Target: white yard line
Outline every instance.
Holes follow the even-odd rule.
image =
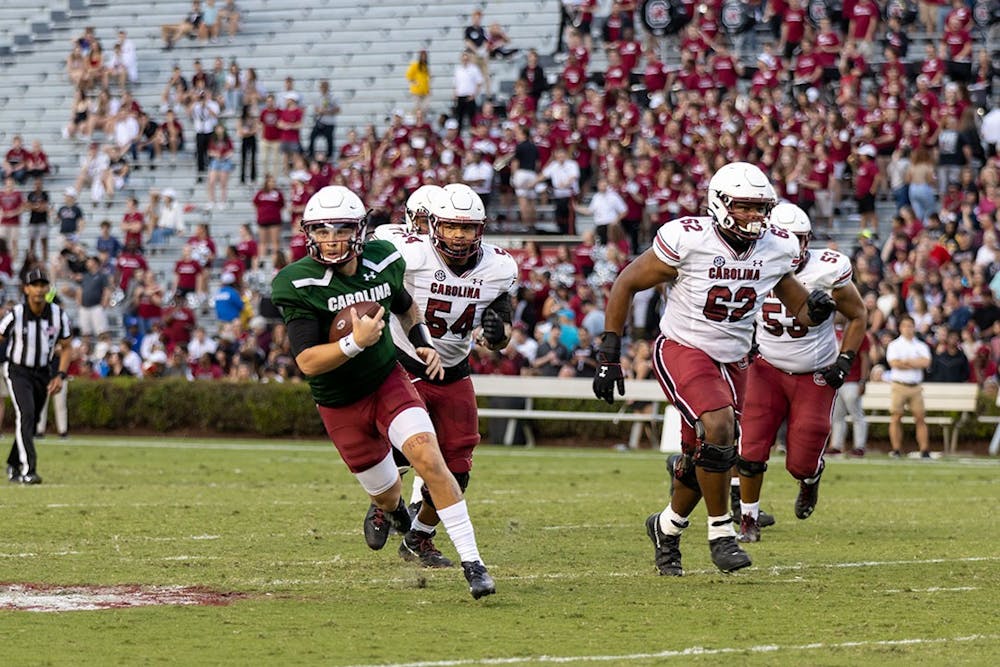
[[[965,636],[945,638],[913,638],[826,643],[820,642],[795,645],[764,645],[716,648],[694,647],[677,650],[668,650],[657,652],[614,655],[554,656],[543,655],[537,656],[475,659],[463,659],[398,663],[380,663],[358,664],[350,667],[459,667],[469,665],[557,664],[566,664],[580,662],[619,662],[748,653],[772,654],[786,652],[877,647],[888,647],[961,643],[981,641],[996,641],[1000,635],[977,634]]]

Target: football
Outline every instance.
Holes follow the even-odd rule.
[[[339,311],[331,325],[329,333],[329,339],[331,343],[337,341],[351,333],[353,328],[351,314],[351,308],[355,309],[359,318],[366,316],[375,317],[381,307],[379,303],[372,301],[362,301]]]

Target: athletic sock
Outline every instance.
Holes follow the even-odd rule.
[[[411,494],[411,498],[409,504],[414,504],[423,500],[422,488],[424,483],[422,478],[414,472],[414,476]]]
[[[668,505],[659,515],[659,523],[661,531],[665,534],[672,536],[681,534],[684,529],[688,527],[689,523],[688,519],[679,515]]]
[[[470,562],[481,561],[481,559],[476,542],[472,523],[468,513],[466,501],[464,499],[448,507],[437,509],[438,515],[462,562]]]
[[[730,482],[731,487],[737,487],[737,489],[740,485],[740,478],[738,477],[731,477]]]
[[[710,542],[721,537],[735,536],[735,532],[733,526],[731,514],[728,513],[724,515],[714,517],[708,516],[708,538]]]
[[[423,532],[429,534],[434,533],[435,527],[423,523],[416,518],[414,518],[411,523],[411,530]]]
[[[759,514],[760,505],[759,501],[754,503],[745,503],[741,501],[741,514],[744,515],[750,514],[754,520],[758,520]]]

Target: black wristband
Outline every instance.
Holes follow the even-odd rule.
[[[61,370],[59,370],[56,374],[56,376],[63,380],[66,380],[68,376],[66,372]]]
[[[433,348],[433,345],[428,327],[425,322],[419,322],[411,327],[408,333],[408,338],[415,348]]]
[[[598,348],[598,361],[602,363],[619,363],[621,354],[621,339],[620,335],[612,331],[604,331],[601,336],[601,342]]]
[[[839,356],[844,358],[850,362],[853,363],[856,356],[856,352],[847,350],[848,351],[842,351]]]

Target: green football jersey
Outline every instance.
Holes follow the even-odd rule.
[[[376,301],[384,307],[386,324],[378,341],[334,370],[308,378],[313,398],[318,404],[331,407],[350,404],[373,393],[382,383],[396,364],[396,352],[388,324],[393,295],[403,287],[405,261],[393,245],[386,241],[370,241],[365,244],[355,275],[346,276],[307,256],[283,268],[272,281],[272,301],[281,310],[285,323],[300,319],[315,320],[325,337],[339,311],[363,301]]]

